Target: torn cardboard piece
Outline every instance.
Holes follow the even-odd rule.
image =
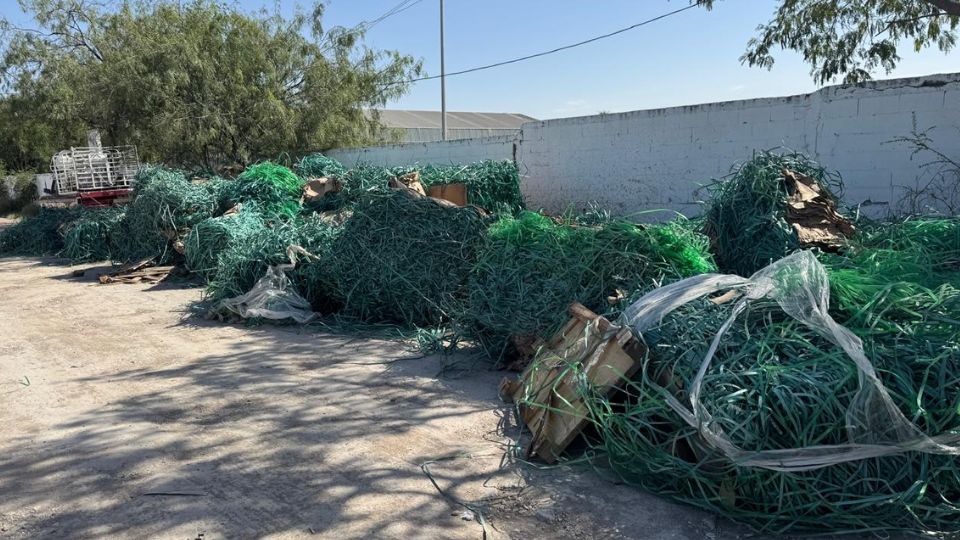
[[[466,185],[462,183],[451,183],[453,184],[435,185],[430,187],[428,193],[431,198],[448,201],[460,207],[467,206],[468,202]]]
[[[841,247],[846,239],[855,233],[855,228],[850,221],[838,213],[835,202],[832,197],[824,193],[814,178],[784,169],[783,176],[789,190],[792,194],[787,200],[786,221],[790,223],[797,235],[802,247],[816,247],[826,250],[835,250]]]
[[[420,181],[420,175],[419,171],[414,171],[409,173],[392,178],[388,183],[389,187],[393,189],[404,189],[404,188],[422,196],[427,196],[426,192]]]
[[[335,178],[321,177],[322,178],[309,179],[304,186],[303,191],[302,202],[312,202],[322,198],[329,193],[336,193],[342,191],[342,185],[339,180]]]
[[[517,404],[522,419],[533,435],[527,450],[527,456],[535,455],[548,463],[554,463],[587,424],[587,409],[581,398],[583,380],[588,381],[595,390],[608,395],[627,378],[631,377],[641,366],[647,348],[633,334],[629,328],[615,325],[576,302],[569,309],[571,318],[562,330],[543,347],[517,383],[501,382],[501,394],[509,393]]]

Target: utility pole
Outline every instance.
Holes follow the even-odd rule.
[[[440,48],[441,90],[441,118],[442,140],[446,141],[447,139],[446,97],[445,86],[445,68],[444,45],[444,0],[440,0]]]

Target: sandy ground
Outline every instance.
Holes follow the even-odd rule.
[[[566,467],[546,470],[504,462],[505,446],[516,432],[509,409],[495,395],[501,372],[476,369],[454,376],[437,376],[451,360],[439,357],[417,358],[403,344],[353,336],[340,336],[292,327],[246,327],[204,322],[187,316],[190,304],[200,298],[200,289],[162,285],[98,285],[93,268],[84,278],[71,277],[71,269],[34,258],[0,259],[0,447],[0,538],[163,538],[186,539],[249,538],[482,538],[480,516],[455,503],[461,501],[481,512],[488,538],[563,538],[726,539],[749,537],[745,530],[726,521],[605,480],[591,470]],[[427,470],[448,498],[438,492],[423,468]]]

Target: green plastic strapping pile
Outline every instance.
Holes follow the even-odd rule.
[[[372,322],[390,322],[418,326],[436,325],[448,320],[462,301],[465,286],[476,256],[485,225],[484,220],[475,209],[443,206],[428,198],[398,191],[383,194],[369,193],[350,208],[351,214],[330,249],[332,255],[326,264],[318,268],[320,275],[315,276],[314,283],[327,282],[333,299],[342,306],[341,314]]]
[[[78,263],[110,260],[112,256],[111,249],[111,239],[125,214],[125,209],[118,207],[109,207],[105,208],[82,209],[78,218],[63,225],[59,230],[63,237],[64,247],[59,255],[71,259],[71,263]]]
[[[84,210],[80,208],[41,208],[37,215],[26,219],[0,230],[0,254],[7,255],[20,255],[33,256],[54,255],[64,248],[63,236],[59,233],[61,226],[78,218]]]
[[[837,463],[812,470],[786,472],[739,465],[709,443],[665,402],[664,391],[689,404],[690,386],[714,336],[730,314],[735,301],[720,305],[701,299],[680,308],[642,336],[651,349],[639,373],[614,400],[587,393],[591,418],[598,431],[597,448],[603,451],[614,471],[628,482],[679,501],[716,511],[764,532],[786,533],[905,532],[952,534],[960,533],[960,466],[955,456],[915,452]],[[957,261],[956,220],[915,220],[886,226],[861,235],[847,248],[848,255],[819,255],[829,273],[832,316],[863,340],[864,349],[895,404],[907,419],[929,436],[960,431],[956,389],[960,379],[960,268],[942,266],[941,261]],[[858,372],[851,358],[841,349],[769,301],[752,303],[727,331],[704,378],[700,397],[714,428],[747,452],[848,444],[849,408],[873,406],[853,400],[858,388]]]
[[[203,185],[190,182],[182,172],[168,170],[158,167],[145,167],[138,173],[134,186],[134,198],[111,238],[111,252],[114,259],[120,262],[131,262],[153,257],[158,264],[174,260],[176,253],[172,246],[173,242],[187,233],[191,227],[213,215],[218,209],[218,202],[212,191]]]
[[[236,180],[220,177],[211,177],[200,184],[204,189],[210,193],[216,203],[216,210],[213,215],[219,215],[228,210],[236,204],[238,200],[238,195],[237,193],[239,184]]]
[[[817,163],[801,154],[777,154],[764,152],[738,167],[730,178],[712,184],[709,188],[710,198],[706,206],[704,231],[712,240],[712,251],[721,270],[747,277],[772,262],[780,259],[801,247],[796,233],[785,218],[786,202],[790,194],[783,178],[784,169],[815,178],[824,193],[835,199],[842,187],[839,177],[828,172]]]
[[[308,257],[301,257],[297,270],[298,276],[312,268],[320,272],[325,272],[325,258],[339,230],[339,226],[316,215],[310,215],[274,223],[244,218],[243,233],[232,236],[219,253],[216,270],[211,275],[207,292],[209,300],[216,301],[245,294],[263,276],[269,266],[289,263],[287,249],[291,246],[299,246],[318,258],[319,262]],[[315,291],[316,296],[327,294],[325,289]],[[302,283],[301,277],[297,282]]]
[[[875,223],[862,226],[862,231],[856,241],[860,249],[884,250],[905,253],[919,258],[918,263],[940,275],[954,273],[960,271],[960,218],[912,218],[899,222]],[[854,245],[852,249],[857,252],[858,246]]]
[[[520,188],[520,179],[517,167],[513,162],[508,160],[498,161],[487,160],[464,166],[437,166],[429,165],[420,169],[420,181],[427,190],[433,186],[460,183],[466,184],[468,202],[492,212],[513,214],[525,209],[525,203]]]
[[[621,291],[626,294],[656,286],[661,280],[685,277],[716,269],[708,252],[708,241],[683,220],[663,225],[638,225],[620,220],[611,220],[596,226],[579,226],[570,222],[559,223],[550,218],[534,212],[523,212],[516,217],[503,217],[489,228],[479,259],[471,275],[466,311],[460,315],[459,322],[468,336],[478,340],[491,357],[502,361],[514,353],[512,337],[547,337],[567,319],[566,308],[572,302],[578,302],[596,311],[608,311],[607,298]]]
[[[269,266],[288,263],[286,252],[287,246],[298,244],[299,236],[296,227],[291,221],[270,226],[266,224],[256,227],[229,243],[219,254],[217,267],[207,289],[208,299],[215,301],[238,296],[247,292],[264,274]]]
[[[282,218],[291,218],[300,212],[300,199],[303,191],[304,181],[288,168],[268,162],[250,166],[236,179],[235,202],[255,202],[259,204],[263,215]]]
[[[322,212],[342,209],[354,203],[362,197],[371,194],[382,194],[389,193],[389,181],[403,172],[383,167],[364,165],[358,165],[338,177],[340,184],[340,191],[336,193],[329,193],[320,199],[309,204],[310,209],[318,212]]]
[[[232,244],[260,231],[264,228],[264,223],[254,204],[243,205],[239,212],[228,215],[206,219],[193,227],[184,241],[184,256],[187,269],[202,276],[208,281],[214,277],[219,264],[220,254]]]
[[[322,216],[318,214],[311,214],[303,217],[298,226],[299,237],[297,245],[307,251],[310,255],[300,257],[296,269],[292,274],[295,286],[301,295],[310,302],[313,310],[318,313],[327,314],[338,312],[342,306],[334,296],[335,282],[330,266],[331,262],[335,256],[334,249],[337,239],[343,231],[343,222],[347,220],[350,212],[346,211],[332,216]]]
[[[324,211],[342,208],[356,201],[367,194],[388,192],[390,179],[419,170],[421,183],[426,190],[433,186],[461,183],[465,184],[469,203],[496,213],[515,213],[526,207],[521,193],[519,172],[515,164],[509,161],[491,161],[487,160],[464,166],[437,166],[433,165],[391,168],[368,165],[360,165],[336,176],[341,183],[341,192],[327,196],[311,205],[315,211]],[[301,165],[301,170],[308,170],[307,166]]]
[[[318,153],[303,157],[296,165],[296,170],[299,175],[305,178],[315,178],[328,177],[341,178],[348,170],[337,160]]]

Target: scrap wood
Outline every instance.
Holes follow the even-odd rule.
[[[176,266],[155,266],[144,269],[142,265],[136,268],[128,270],[122,269],[116,272],[100,275],[100,283],[104,285],[110,283],[158,283],[166,279],[176,268]]]
[[[617,326],[578,303],[573,303],[569,309],[572,319],[540,351],[534,360],[521,376],[519,384],[507,382],[501,383],[501,394],[513,391],[512,398],[518,405],[521,417],[534,435],[527,449],[527,455],[535,455],[548,463],[554,463],[585,426],[587,409],[581,397],[582,380],[589,381],[594,388],[607,394],[613,391],[620,382],[634,374],[639,368],[646,349],[629,328]]]
[[[131,272],[143,269],[147,267],[153,263],[155,258],[151,256],[140,260],[123,265],[116,273],[122,273]]]

